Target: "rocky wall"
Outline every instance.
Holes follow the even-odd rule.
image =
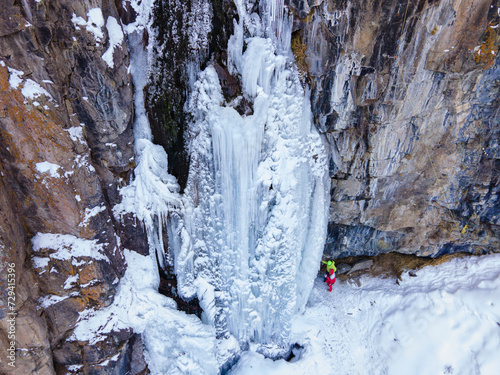
[[[236,16],[236,8],[232,0],[157,0],[155,4],[152,28],[155,35],[154,39],[152,68],[149,85],[145,90],[146,107],[155,143],[163,146],[169,157],[169,173],[177,178],[182,192],[187,182],[189,167],[189,156],[186,147],[188,124],[190,120],[185,111],[185,103],[200,70],[205,68],[209,61],[216,61],[222,85],[229,90],[230,81],[234,79],[226,69],[227,58],[226,49],[229,38],[233,33],[233,20]]]
[[[9,325],[6,266],[15,262],[16,359],[14,368],[1,358],[0,372],[22,374],[83,373],[87,374],[144,373],[146,367],[142,354],[142,340],[130,331],[113,333],[103,340],[91,345],[76,340],[71,333],[81,314],[108,306],[113,300],[117,285],[126,268],[123,253],[124,248],[147,252],[146,236],[131,216],[121,223],[114,219],[111,209],[120,200],[119,189],[127,183],[130,172],[134,165],[132,128],[133,116],[132,87],[126,42],[121,31],[120,17],[113,1],[104,0],[90,1],[40,0],[3,0],[0,7],[0,231],[1,270],[0,351],[4,356],[10,344],[7,334]]]
[[[415,1],[307,0],[290,0],[288,4],[295,14],[293,39],[301,41],[305,57],[301,64],[306,66],[305,80],[312,88],[312,105],[316,124],[328,141],[330,149],[330,174],[332,182],[332,195],[328,236],[324,255],[334,257],[369,254],[393,251],[429,256],[458,251],[481,253],[499,250],[499,122],[500,64],[498,59],[500,3],[496,0],[421,0]]]

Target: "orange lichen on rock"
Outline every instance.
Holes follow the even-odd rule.
[[[295,61],[298,69],[302,77],[307,77],[309,72],[309,65],[306,59],[307,46],[303,43],[301,35],[298,33],[292,37],[291,44],[291,48],[293,53],[295,57]]]
[[[490,22],[483,38],[484,40],[476,49],[474,56],[474,61],[478,64],[484,65],[486,69],[491,68],[494,64],[498,54],[498,47],[497,43],[498,31],[498,22],[495,26],[492,22]]]
[[[103,283],[103,276],[98,263],[92,261],[92,263],[84,265],[81,269],[79,273],[79,283],[82,287],[81,288],[81,295],[91,300],[100,305],[103,303],[103,296],[109,292],[109,286]]]
[[[84,297],[87,298],[95,303],[100,306],[104,304],[104,300],[103,296],[105,296],[109,293],[109,289],[106,284],[100,283],[95,285],[94,285],[83,288],[81,292]]]
[[[88,263],[84,265],[81,269],[79,273],[79,276],[80,284],[83,285],[87,284],[95,280],[101,280],[102,278],[102,274],[98,265],[96,262],[93,262],[89,264]]]
[[[73,143],[69,136],[56,120],[64,115],[51,110],[38,111],[27,103],[20,90],[22,82],[17,89],[12,88],[9,82],[9,72],[7,67],[0,66],[0,108],[4,108],[5,117],[1,118],[0,134],[3,141],[2,147],[14,158],[15,167],[25,184],[32,184],[29,190],[35,193],[29,195],[29,199],[17,199],[24,205],[39,208],[37,215],[46,228],[39,228],[45,231],[64,233],[75,232],[68,229],[77,227],[80,220],[80,211],[74,198],[75,193],[71,183],[65,172],[71,172],[73,168],[73,162],[68,157],[68,152],[72,155]],[[47,173],[41,173],[37,168],[37,163],[48,162],[59,165],[58,177]],[[58,227],[54,227],[53,223],[57,223]]]

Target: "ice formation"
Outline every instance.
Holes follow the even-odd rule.
[[[211,65],[199,74],[188,107],[194,119],[190,127],[189,147],[191,158],[191,169],[183,200],[183,214],[173,222],[171,247],[181,295],[186,298],[197,296],[204,311],[204,322],[215,326],[218,338],[235,337],[241,345],[255,343],[261,346],[261,350],[272,356],[283,354],[287,349],[291,318],[304,307],[319,267],[326,232],[328,199],[327,158],[324,145],[312,122],[308,92],[301,86],[290,49],[291,20],[281,0],[274,0],[260,3],[262,18],[247,11],[252,6],[241,1],[235,1],[240,17],[228,47],[228,65],[232,73],[240,78],[244,98],[253,103],[253,114],[244,116],[224,100],[216,71]]]
[[[157,256],[161,262],[164,251],[162,231],[168,215],[181,209],[181,202],[177,180],[167,172],[167,156],[163,148],[153,143],[151,131],[144,105],[143,89],[147,82],[151,56],[151,47],[145,50],[142,45],[143,29],[151,27],[152,0],[131,2],[137,14],[136,22],[123,27],[127,36],[131,59],[131,71],[135,87],[134,100],[135,114],[134,131],[136,166],[133,180],[128,186],[121,190],[122,202],[114,207],[114,215],[119,218],[128,213],[133,213],[142,223],[147,231],[150,248],[150,256],[143,256],[131,251],[126,250],[127,272],[120,282],[119,289],[112,305],[102,311],[85,311],[74,333],[75,339],[93,341],[97,341],[106,333],[130,327],[142,336],[146,352],[145,357],[152,374],[201,374],[214,375],[218,373],[218,367],[214,329],[202,323],[197,317],[177,310],[176,302],[158,293],[159,277],[157,266]],[[150,37],[154,38],[154,34],[150,32]],[[154,43],[150,40],[149,47]]]
[[[179,187],[175,178],[167,172],[168,162],[167,155],[162,147],[154,144],[149,122],[145,110],[143,89],[147,83],[149,67],[151,58],[151,48],[145,50],[142,45],[142,33],[143,29],[150,26],[153,1],[144,1],[139,4],[133,1],[132,5],[138,14],[136,22],[128,25],[124,30],[127,35],[131,61],[131,71],[135,87],[134,100],[135,116],[134,127],[135,156],[137,165],[134,171],[134,180],[121,191],[122,202],[114,207],[114,214],[118,217],[129,212],[134,213],[143,224],[146,229],[151,249],[157,253],[161,262],[163,258],[164,250],[162,238],[162,231],[163,225],[169,212],[179,209],[180,205]],[[151,39],[149,45],[154,44]]]
[[[197,297],[203,310],[202,325],[192,332],[185,325],[188,320],[181,312],[169,313],[164,318],[176,321],[166,322],[146,319],[147,323],[130,318],[128,325],[143,334],[153,373],[170,373],[169,363],[179,363],[181,359],[172,348],[172,343],[162,343],[158,334],[177,326],[175,337],[186,336],[183,342],[200,341],[212,349],[217,337],[216,348],[208,353],[210,366],[201,369],[197,345],[185,345],[181,351],[190,353],[190,369],[213,374],[215,360],[221,367],[236,353],[250,344],[272,357],[285,354],[289,347],[290,324],[295,313],[303,310],[319,267],[326,234],[328,200],[327,155],[323,141],[312,123],[308,91],[301,85],[290,48],[291,17],[281,0],[260,2],[260,16],[250,11],[254,6],[248,1],[236,0],[239,19],[228,45],[228,68],[241,82],[243,95],[228,104],[224,99],[216,70],[210,63],[202,73],[190,68],[192,92],[187,107],[193,119],[189,127],[188,147],[191,163],[187,186],[182,197],[174,178],[167,173],[167,156],[160,146],[154,145],[145,110],[142,90],[147,80],[149,51],[142,49],[140,28],[148,26],[148,1],[131,3],[138,13],[138,21],[125,27],[131,58],[131,72],[134,78],[136,119],[134,125],[135,149],[137,164],[133,181],[121,191],[123,201],[113,209],[117,218],[131,211],[141,220],[147,231],[151,249],[149,260],[141,259],[153,271],[156,253],[163,254],[162,229],[167,221],[169,230],[169,252],[177,277],[179,294],[186,299]],[[166,305],[176,306],[159,295],[149,302],[135,307],[134,316],[165,314]],[[243,98],[253,106],[253,115],[241,115],[235,108]],[[120,294],[129,287],[125,280],[121,285]],[[141,288],[138,278],[131,290]],[[137,266],[129,262],[129,270]],[[115,306],[123,299],[117,297]]]

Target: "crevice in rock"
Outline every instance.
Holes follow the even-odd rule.
[[[177,291],[177,278],[175,274],[174,270],[172,266],[166,265],[164,269],[161,267],[157,256],[156,255],[157,264],[159,272],[160,282],[158,292],[163,295],[167,297],[172,298],[177,304],[178,310],[183,311],[189,314],[193,314],[200,318],[203,311],[200,306],[198,298],[194,298],[188,301],[186,301],[180,297]]]

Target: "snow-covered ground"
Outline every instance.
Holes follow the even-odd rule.
[[[456,259],[438,266],[428,266],[417,272],[417,277],[403,276],[398,286],[395,280],[367,277],[361,278],[361,285],[337,282],[332,293],[328,292],[326,285],[322,280],[317,279],[304,314],[296,317],[292,326],[292,339],[304,347],[295,362],[273,361],[251,351],[245,353],[230,375],[261,374],[338,374],[343,375],[366,374],[425,375],[440,374],[489,375],[500,374],[500,254]]]

